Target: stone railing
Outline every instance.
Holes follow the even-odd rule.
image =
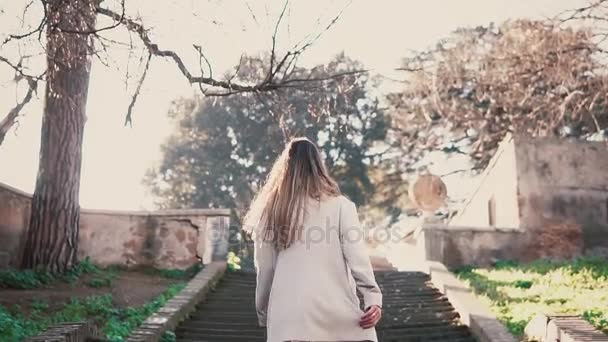
[[[180,293],[171,299],[160,309],[155,313],[149,317],[127,338],[127,342],[158,342],[165,332],[174,330],[180,322],[190,315],[195,310],[195,306],[204,299],[207,294],[222,276],[226,270],[227,266],[226,262],[221,262],[217,261],[212,263],[196,275]]]
[[[416,239],[416,245],[417,253],[425,260],[439,262],[451,268],[467,265],[476,265],[485,266],[499,260],[531,260],[535,258],[526,248],[528,235],[520,230],[508,228],[482,227],[465,227],[438,225],[424,225]]]
[[[425,262],[426,272],[430,275],[432,284],[436,287],[447,297],[449,301],[460,316],[461,322],[469,327],[474,336],[481,342],[517,342],[515,338],[488,308],[476,298],[472,291],[465,283],[461,281],[441,263],[437,262]]]
[[[581,317],[576,315],[553,315],[537,314],[528,324],[525,329],[525,336],[529,341],[550,342],[558,341],[569,342],[582,342],[586,341],[603,342],[608,342],[608,336],[595,328]]]

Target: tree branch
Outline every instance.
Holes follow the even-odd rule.
[[[585,6],[572,10],[568,10],[561,13],[555,18],[559,19],[562,22],[572,21],[573,20],[588,19],[592,19],[589,13],[601,7],[605,4],[608,4],[608,0],[594,0],[596,1],[591,1],[589,5]],[[608,18],[602,17],[597,18],[604,21],[608,20]],[[563,17],[566,14],[571,14],[568,16]]]
[[[87,30],[88,31],[76,30],[67,30],[62,28],[58,26],[53,27],[52,29],[57,29],[64,33],[86,35],[97,34],[97,33],[116,28],[122,24],[125,17],[125,1],[127,0],[122,0],[121,5],[121,13],[119,16],[115,16],[112,18],[116,21],[114,23],[108,26],[97,29]]]
[[[132,111],[140,93],[143,82],[144,82],[148,72],[152,55],[149,52],[144,69],[140,78],[137,86],[127,110],[127,113],[125,119],[125,125],[132,125]]]
[[[282,10],[277,20],[272,37],[272,44],[270,60],[270,66],[267,77],[269,80],[273,77],[275,72],[273,68],[274,66],[276,50],[276,40],[280,24],[285,14],[287,8],[289,4],[289,0],[286,0]],[[284,62],[287,57],[288,59],[289,53],[284,57],[282,62]],[[281,67],[277,67],[277,71],[278,69]]]
[[[0,145],[2,145],[5,137],[8,132],[14,125],[19,114],[25,105],[31,101],[33,95],[37,88],[37,80],[33,78],[29,78],[27,79],[29,87],[27,92],[22,101],[17,103],[16,106],[11,109],[6,116],[0,123]]]
[[[2,46],[6,44],[12,40],[19,39],[23,39],[28,37],[36,33],[39,33],[39,37],[41,35],[45,25],[47,22],[47,16],[48,16],[46,4],[46,0],[40,0],[43,7],[44,13],[38,26],[33,30],[23,34],[12,34],[8,35],[0,46]],[[32,5],[29,3],[23,13]]]
[[[280,62],[276,65],[276,37],[279,25],[282,20],[288,4],[287,0],[278,19],[273,37],[273,48],[271,52],[271,67],[267,75],[261,82],[254,84],[233,83],[232,79],[226,80],[215,79],[212,74],[206,76],[202,70],[200,75],[194,75],[175,51],[162,49],[150,38],[148,31],[143,24],[109,9],[98,7],[97,12],[102,15],[109,17],[125,26],[130,31],[137,35],[152,56],[167,58],[173,61],[180,72],[190,84],[198,84],[204,94],[210,96],[223,96],[246,92],[262,93],[288,87],[294,88],[309,82],[320,82],[338,79],[350,74],[368,72],[364,70],[334,75],[330,77],[320,78],[311,77],[307,78],[289,79],[287,73],[283,73],[284,78],[277,78],[279,71],[286,65],[293,68],[296,59],[303,51],[314,43],[321,35],[332,27],[343,13],[344,9],[327,25],[325,29],[301,47],[295,46],[296,50],[287,52]],[[206,61],[211,71],[210,64],[206,59],[200,48],[195,46],[200,58]],[[216,92],[212,92],[204,89],[202,85],[222,89]]]
[[[10,67],[15,70],[16,74],[15,80],[17,81],[22,78],[28,79],[32,79],[37,81],[42,79],[42,78],[46,73],[46,72],[41,75],[37,76],[30,75],[25,73],[23,70],[23,68],[19,62],[17,65],[14,64],[6,58],[2,56],[0,56],[0,62],[2,62],[6,64]]]

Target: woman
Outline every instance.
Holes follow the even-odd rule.
[[[374,277],[371,265],[365,248],[363,231],[360,226],[355,205],[341,194],[337,184],[328,174],[317,148],[312,142],[302,137],[291,141],[277,160],[245,219],[245,225],[253,235],[255,247],[254,257],[257,274],[256,307],[260,325],[267,327],[267,342],[300,341],[377,341],[375,326],[381,318],[382,295]],[[363,294],[365,312],[360,309],[356,288]]]

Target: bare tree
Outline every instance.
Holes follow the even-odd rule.
[[[411,149],[408,154],[411,159],[429,149],[436,149],[446,142],[443,136],[448,132],[454,132],[473,141],[472,155],[480,165],[485,165],[506,133],[511,132],[536,136],[586,136],[603,130],[608,124],[607,107],[608,80],[605,67],[595,56],[601,49],[592,39],[594,32],[583,28],[566,28],[552,21],[538,21],[518,20],[501,25],[458,30],[433,49],[404,60],[403,69],[408,71],[408,81],[400,92],[388,96],[404,147]]]
[[[40,6],[42,14],[37,25],[24,32],[7,35],[1,46],[6,47],[17,42],[35,39],[45,46],[46,68],[36,75],[30,75],[21,62],[15,63],[0,50],[0,61],[14,69],[19,78],[27,81],[29,89],[25,95],[0,123],[0,142],[15,123],[20,112],[33,97],[39,81],[46,82],[39,169],[32,204],[29,229],[26,237],[22,264],[23,268],[42,267],[52,271],[63,272],[76,262],[79,226],[79,197],[82,144],[91,60],[92,56],[100,57],[99,50],[108,51],[109,45],[119,43],[103,36],[106,31],[124,29],[137,37],[147,52],[142,72],[127,110],[125,121],[130,122],[133,109],[153,58],[169,59],[190,84],[198,85],[203,94],[209,96],[225,96],[245,92],[261,93],[274,91],[283,88],[296,88],[304,90],[312,86],[318,87],[324,84],[361,71],[353,71],[318,78],[313,73],[303,76],[294,72],[300,56],[336,23],[342,11],[283,54],[278,53],[277,44],[279,27],[284,20],[290,4],[286,1],[275,24],[270,55],[270,66],[261,81],[253,83],[237,79],[238,67],[234,75],[218,78],[214,77],[212,66],[200,46],[192,45],[201,64],[196,68],[189,67],[178,52],[163,47],[152,39],[149,28],[140,19],[136,19],[127,13],[124,0],[114,3],[107,0],[32,0],[25,5],[24,15],[35,6]],[[102,19],[109,24],[101,26],[95,24]]]

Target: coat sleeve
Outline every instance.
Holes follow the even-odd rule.
[[[262,239],[256,240],[254,243],[254,264],[256,272],[256,298],[255,300],[258,319],[260,327],[265,327],[266,325],[268,305],[274,274],[276,262],[277,252],[273,244]]]
[[[340,213],[340,229],[342,248],[346,262],[355,280],[357,288],[363,296],[365,308],[375,305],[382,306],[382,294],[378,285],[375,279],[369,256],[366,249],[365,242],[365,233],[359,221],[355,204],[348,200],[343,202]]]

